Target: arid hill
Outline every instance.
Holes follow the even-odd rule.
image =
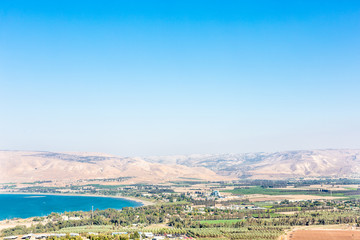
[[[215,181],[243,178],[262,179],[276,179],[310,177],[360,177],[360,150],[309,150],[307,151],[291,151],[271,153],[261,153],[202,155],[161,156],[141,158],[140,157],[130,158],[98,153],[69,153],[13,151],[0,151],[0,182],[27,182],[53,180],[58,181],[71,181],[83,179],[103,179],[125,177],[132,177],[129,183],[150,182],[157,183],[192,178]]]
[[[227,176],[244,178],[271,179],[297,178],[304,177],[319,177],[323,176],[330,177],[360,177],[360,150],[305,150],[303,151],[289,151],[270,153],[256,153],[234,154],[202,155],[176,156],[150,157],[144,159],[147,161],[168,164],[177,164],[190,167],[205,167],[223,176]]]
[[[58,181],[73,181],[83,179],[103,179],[125,177],[133,177],[129,180],[134,183],[143,182],[153,182],[155,183],[196,177],[200,179],[209,180],[223,180],[225,178],[204,167],[188,167],[183,165],[154,163],[148,162],[140,158],[124,158],[111,155],[95,153],[64,153],[44,152],[10,151],[0,151],[0,182],[6,183],[13,182],[24,182],[45,181],[49,180]]]

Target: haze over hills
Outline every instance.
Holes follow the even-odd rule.
[[[0,182],[23,182],[53,180],[60,181],[65,179],[69,181],[84,179],[131,177],[131,182],[152,182],[156,183],[191,178],[214,181],[221,180],[228,180],[242,178],[276,179],[310,177],[359,177],[360,163],[360,150],[306,150],[302,151],[290,151],[270,153],[218,154],[139,157],[122,157],[99,153],[63,153],[32,151],[0,151]]]
[[[144,159],[151,162],[178,164],[190,167],[205,167],[214,171],[220,175],[224,176],[257,178],[264,179],[273,179],[309,177],[318,177],[322,176],[335,177],[349,177],[360,176],[360,150],[336,150],[331,149],[327,150],[309,150],[289,151],[270,153],[261,152],[257,153],[204,155],[177,156],[149,157]]]

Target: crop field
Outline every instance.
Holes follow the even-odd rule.
[[[284,234],[284,230],[290,228],[286,226],[262,226],[244,227],[234,228],[230,227],[208,228],[185,228],[181,229],[173,228],[114,228],[114,226],[108,225],[101,225],[99,226],[84,226],[64,228],[57,232],[60,233],[86,233],[90,232],[105,233],[109,234],[113,231],[128,232],[152,232],[155,234],[176,234],[174,235],[183,234],[196,238],[213,240],[220,239],[227,239],[231,240],[244,239],[254,239],[258,240],[265,239],[277,239],[280,235]],[[226,221],[232,221],[231,219]],[[233,221],[239,221],[238,219]]]
[[[329,196],[321,195],[323,196],[315,195],[302,195],[298,194],[286,195],[260,195],[255,194],[253,195],[249,195],[248,197],[249,201],[254,202],[274,201],[290,200],[301,201],[313,200],[317,200],[321,199],[326,200],[339,199],[337,200],[344,199],[355,199],[357,198],[349,197],[339,197]]]
[[[327,196],[342,197],[344,196],[344,192],[331,192],[333,193],[325,192],[320,192],[316,190],[291,190],[287,189],[263,188],[259,186],[254,186],[256,187],[240,188],[236,188],[232,190],[226,190],[223,192],[229,192],[236,195],[248,195],[253,194],[274,195],[308,195]],[[352,190],[348,190],[349,192]]]
[[[255,218],[258,218],[259,216],[261,217],[268,216],[274,218],[272,217],[277,217],[281,216],[281,214],[273,213],[266,213],[262,214],[252,214],[251,216]]]
[[[103,233],[110,232],[116,230],[118,230],[113,226],[115,225],[88,225],[88,226],[70,227],[64,228],[56,232],[59,233],[85,233],[90,232]]]
[[[298,230],[289,234],[289,240],[309,240],[307,239],[316,240],[359,240],[360,238],[360,231],[350,230]]]
[[[220,220],[202,220],[198,222],[203,223],[214,224],[223,223],[235,223],[241,221],[243,221],[243,219],[224,219]]]

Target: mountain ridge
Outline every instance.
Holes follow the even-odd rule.
[[[251,178],[267,178],[271,179],[275,178],[308,177],[319,177],[323,176],[332,177],[353,177],[360,176],[359,172],[360,168],[360,150],[354,149],[320,149],[316,150],[298,150],[278,152],[263,152],[235,154],[218,154],[192,155],[176,157],[175,156],[151,157],[143,158],[151,162],[169,163],[169,162],[191,167],[205,167],[214,171],[221,175],[226,176],[238,177],[247,176]]]
[[[205,154],[135,157],[123,157],[109,154],[84,152],[59,152],[37,151],[16,151],[4,150],[0,151],[0,182],[19,182],[49,180],[60,181],[64,180],[73,181],[84,179],[100,179],[126,177],[132,178],[128,183],[151,182],[155,183],[173,181],[186,178],[195,178],[208,181],[219,181],[234,180],[243,178],[260,179],[278,179],[311,177],[360,177],[360,150],[352,149],[320,149],[318,150],[301,150],[277,152],[265,152],[234,154]]]
[[[27,182],[48,180],[57,181],[73,181],[91,179],[103,179],[125,177],[131,177],[130,183],[147,182],[152,182],[156,183],[176,180],[182,177],[191,177],[198,174],[201,179],[208,180],[226,180],[226,177],[221,176],[208,169],[200,167],[190,168],[185,166],[173,164],[167,165],[148,162],[140,158],[135,158],[121,157],[107,154],[93,153],[64,153],[28,151],[0,151],[0,182]]]

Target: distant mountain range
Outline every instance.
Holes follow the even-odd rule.
[[[71,181],[85,179],[132,177],[129,183],[148,182],[162,182],[189,179],[198,179],[216,181],[244,178],[261,179],[279,179],[309,177],[360,177],[360,150],[305,150],[303,151],[289,151],[270,153],[218,154],[192,155],[169,156],[137,157],[130,158],[98,153],[64,153],[33,151],[0,151],[0,182],[26,182],[50,180],[57,181]]]
[[[257,153],[229,154],[177,156],[148,157],[143,159],[149,162],[155,162],[165,164],[177,164],[189,167],[204,167],[213,171],[220,175],[241,178],[277,179],[309,177],[360,177],[360,150],[344,150],[346,149],[336,150],[331,149],[327,150],[309,150],[289,151],[270,153],[261,152]]]

